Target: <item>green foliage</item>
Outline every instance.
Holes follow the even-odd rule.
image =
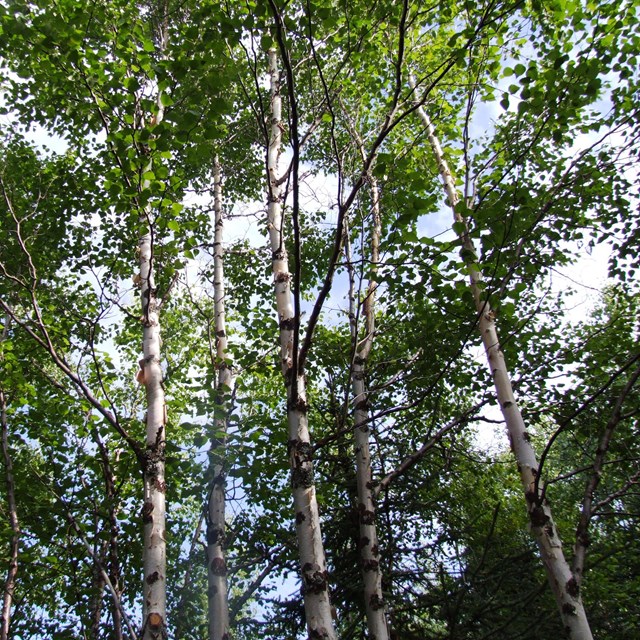
[[[167,472],[169,634],[194,640],[206,637],[206,578],[202,533],[194,536],[210,488],[209,447],[222,436],[213,425],[221,413],[216,385],[213,241],[211,174],[216,156],[224,173],[226,307],[229,348],[237,378],[226,438],[228,511],[227,560],[235,637],[296,638],[304,628],[289,491],[286,410],[264,209],[266,148],[271,124],[265,53],[277,48],[282,66],[284,226],[292,285],[301,302],[300,344],[324,285],[333,284],[311,337],[305,366],[320,508],[339,636],[365,638],[352,430],[351,369],[356,349],[350,323],[361,340],[367,283],[376,280],[376,328],[366,372],[384,595],[393,633],[400,638],[549,638],[562,634],[541,566],[526,530],[526,512],[511,457],[500,443],[486,444],[487,423],[495,419],[490,373],[481,362],[475,305],[468,284],[468,262],[483,271],[482,295],[492,306],[531,438],[546,457],[542,473],[567,550],[573,545],[579,506],[609,415],[629,379],[637,349],[638,190],[638,2],[396,3],[322,0],[231,3],[13,0],[0,9],[1,107],[5,132],[0,143],[0,298],[3,310],[0,367],[21,532],[12,638],[110,637],[117,610],[96,569],[98,558],[122,594],[123,607],[138,626],[141,564],[141,493],[139,448],[144,440],[144,389],[134,382],[141,352],[136,250],[140,233],[151,233],[168,411]],[[629,395],[609,449],[595,501],[583,594],[596,637],[632,639],[638,626],[637,481],[637,393]],[[571,294],[557,291],[556,275],[598,246],[608,246],[611,286],[591,318],[570,322]],[[426,133],[416,115],[416,100],[428,111],[461,197],[453,221]],[[372,265],[373,204],[380,208],[380,261]],[[4,517],[0,537],[3,577],[12,532]],[[299,181],[284,172],[299,142]],[[461,247],[457,236],[467,231],[477,251]],[[54,135],[63,151],[44,149]],[[352,273],[354,301],[345,293]],[[3,488],[0,510],[9,509]]]

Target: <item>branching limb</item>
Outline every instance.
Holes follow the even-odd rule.
[[[622,410],[625,400],[633,390],[636,383],[640,377],[640,367],[637,367],[632,373],[617,399],[611,416],[600,440],[592,467],[593,471],[586,484],[581,511],[576,531],[576,541],[575,552],[572,569],[576,581],[579,586],[583,576],[586,551],[589,544],[589,536],[588,531],[590,522],[594,512],[593,500],[594,494],[601,480],[605,459],[615,430],[623,418]],[[637,482],[638,473],[628,482],[626,488]],[[615,498],[611,497],[609,501]]]
[[[473,406],[459,416],[449,422],[441,428],[432,436],[418,449],[413,453],[406,457],[400,465],[390,472],[376,484],[374,491],[376,497],[384,490],[397,478],[405,473],[412,468],[448,433],[454,429],[470,421],[477,412],[489,400],[486,400]]]

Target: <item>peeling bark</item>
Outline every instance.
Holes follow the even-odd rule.
[[[161,364],[160,305],[156,290],[154,268],[154,237],[152,225],[152,212],[147,208],[141,218],[141,223],[147,227],[147,231],[139,237],[140,294],[142,315],[142,337],[143,357],[140,363],[139,381],[145,386],[146,398],[146,447],[142,455],[143,475],[143,497],[142,518],[144,530],[143,553],[143,604],[142,609],[143,629],[142,640],[160,640],[166,638],[166,536],[165,532],[166,510],[165,452],[167,415]],[[165,15],[160,31],[161,47],[165,49],[168,28],[165,8]],[[164,117],[161,91],[157,97],[158,109],[154,119],[158,125]],[[149,187],[148,181],[144,180],[143,189]]]
[[[388,640],[389,632],[382,590],[382,577],[379,559],[380,555],[375,516],[376,511],[369,438],[369,396],[365,382],[366,364],[373,345],[375,326],[375,301],[377,285],[375,278],[379,261],[379,246],[381,231],[378,184],[376,178],[369,174],[368,179],[371,187],[373,224],[371,234],[371,251],[369,262],[373,275],[369,281],[362,305],[365,329],[365,337],[359,341],[358,322],[359,316],[355,288],[355,281],[350,255],[347,259],[350,277],[350,312],[351,334],[354,347],[354,356],[351,368],[351,376],[354,425],[354,437],[359,530],[359,547],[363,580],[365,612],[369,637],[378,640]],[[364,150],[362,141],[353,127],[352,132],[364,160]],[[350,254],[348,238],[345,245]]]
[[[592,635],[575,578],[565,558],[550,507],[536,481],[539,465],[514,394],[509,374],[496,329],[495,314],[487,301],[483,300],[481,285],[483,277],[477,266],[477,253],[468,232],[467,222],[457,206],[460,201],[451,172],[430,119],[421,105],[417,104],[417,112],[426,130],[454,219],[454,223],[461,223],[462,231],[458,233],[462,247],[462,255],[468,269],[471,289],[479,322],[479,330],[486,353],[500,408],[504,418],[512,448],[517,462],[524,491],[532,535],[537,543],[550,585],[554,594],[566,632],[571,640],[592,640]],[[410,84],[415,90],[415,81],[410,76]]]
[[[157,640],[164,637],[166,622],[166,551],[165,528],[165,461],[166,409],[160,361],[160,326],[152,263],[153,257],[151,232],[140,237],[140,261],[141,295],[143,318],[143,358],[141,362],[146,393],[146,449],[143,456],[144,499],[142,513],[144,532],[143,565],[143,640]]]
[[[282,140],[281,99],[276,51],[272,48],[268,52],[271,96],[271,126],[267,157],[268,185],[268,228],[271,246],[275,296],[280,330],[281,366],[287,390],[287,409],[289,432],[289,453],[294,507],[306,621],[309,638],[336,640],[329,598],[327,569],[320,528],[320,522],[314,484],[312,454],[308,424],[305,380],[303,375],[296,374],[297,380],[293,380],[294,371],[299,372],[297,364],[299,354],[294,352],[294,335],[299,329],[299,319],[294,312],[290,284],[291,278],[284,238],[282,208],[283,190],[277,173]]]

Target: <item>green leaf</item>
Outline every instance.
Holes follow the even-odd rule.
[[[517,63],[514,68],[514,74],[517,76],[522,76],[526,71],[526,69],[524,65],[520,63]]]
[[[173,99],[167,92],[163,92],[160,96],[161,103],[164,107],[168,107],[173,105],[174,104],[174,100]]]
[[[453,223],[452,228],[455,233],[459,236],[463,235],[466,231],[466,224],[462,221],[457,221]]]

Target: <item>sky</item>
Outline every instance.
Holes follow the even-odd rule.
[[[607,245],[599,245],[592,251],[577,247],[577,258],[574,263],[550,272],[548,277],[554,292],[574,291],[564,320],[570,324],[584,320],[598,301],[599,292],[607,281],[607,267],[610,251]],[[337,183],[335,176],[319,174],[309,178],[303,187],[303,206],[327,208],[327,222],[335,221],[335,209],[331,205],[336,201]],[[237,216],[228,222],[226,228],[228,242],[245,239],[256,246],[264,243],[264,239],[259,232],[253,216],[241,217]],[[451,212],[443,206],[442,210],[421,220],[419,224],[420,233],[425,235],[455,238],[451,228]],[[479,137],[493,128],[493,123],[500,113],[501,108],[496,104],[482,105],[472,127],[473,136]],[[61,154],[67,149],[63,139],[51,136],[41,129],[34,127],[27,137],[35,144]],[[507,445],[503,426],[487,426],[478,436],[478,445],[484,447],[495,446],[498,442],[500,447]],[[337,278],[331,298],[327,301],[327,308],[346,309],[347,278]],[[280,585],[280,594],[289,595],[297,590],[298,577],[292,577]],[[249,212],[264,210],[264,202],[242,203],[242,209]],[[576,140],[574,152],[590,143],[591,139]],[[484,351],[479,347],[475,355],[479,363],[484,361]],[[281,159],[281,167],[287,166],[290,156],[286,152]],[[500,418],[496,408],[487,412],[487,417]]]

